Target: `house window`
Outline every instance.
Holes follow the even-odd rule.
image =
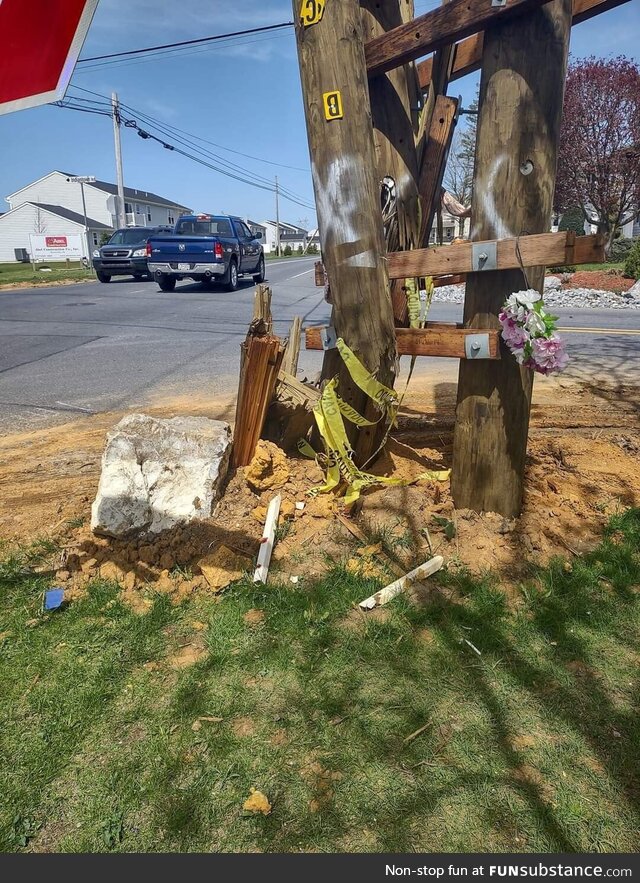
[[[132,204],[125,202],[125,212],[129,214],[133,213],[133,208]]]
[[[146,209],[147,221],[150,222],[151,222],[152,218],[150,205],[149,207],[147,204]]]
[[[170,210],[168,213],[168,223],[173,225],[174,223],[175,225],[175,218],[172,212]]]
[[[97,247],[99,243],[98,242],[98,236],[96,232],[93,232],[92,235],[93,246]]]

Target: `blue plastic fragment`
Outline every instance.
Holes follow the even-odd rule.
[[[45,611],[58,609],[63,603],[64,599],[64,590],[56,588],[51,590],[45,591],[44,604],[44,609]]]

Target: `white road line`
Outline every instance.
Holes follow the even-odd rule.
[[[70,408],[74,410],[84,412],[89,414],[93,414],[97,413],[93,410],[84,408],[59,401],[56,401],[55,404],[65,407]]]
[[[287,277],[287,280],[283,280],[283,281],[287,281],[289,279],[293,279],[298,278],[304,275],[306,275],[313,272],[315,268],[312,268],[308,270],[298,274],[291,277]]]

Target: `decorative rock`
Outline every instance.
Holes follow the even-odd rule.
[[[636,298],[640,298],[640,278],[634,284],[627,292],[627,296]]]
[[[560,288],[562,284],[562,280],[558,277],[553,275],[545,277],[544,286],[545,292],[549,290],[556,290]]]
[[[228,470],[231,445],[231,431],[227,423],[206,418],[179,417],[170,419],[162,419],[136,414],[125,418],[108,434],[97,497],[92,507],[91,529],[96,533],[114,537],[122,537],[140,532],[160,533],[180,523],[210,517]]]
[[[628,296],[631,292],[639,290],[635,286],[627,292],[621,295],[611,291],[582,288],[570,289],[566,288],[552,289],[545,288],[544,302],[548,308],[586,309],[640,309],[640,296],[636,295]],[[464,304],[465,285],[451,285],[435,288],[433,302]]]

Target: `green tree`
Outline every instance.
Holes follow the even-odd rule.
[[[573,231],[578,235],[583,235],[585,218],[583,210],[580,206],[572,206],[563,213],[558,228],[559,231]]]

